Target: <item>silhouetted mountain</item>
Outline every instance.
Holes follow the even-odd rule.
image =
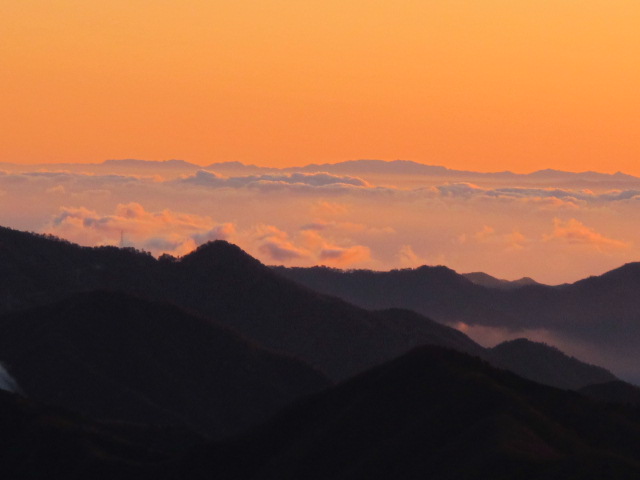
[[[437,343],[442,330],[440,325],[422,316],[405,317],[399,329],[388,318],[392,312],[368,312],[335,298],[320,295],[278,275],[238,248],[225,242],[212,242],[201,247],[172,265],[175,278],[181,278],[166,294],[180,305],[189,306],[214,317],[237,330],[242,334],[273,350],[286,352],[319,368],[335,380],[345,378],[376,364],[389,360],[419,345]],[[413,328],[406,327],[409,321],[415,322]],[[187,282],[190,288],[176,287]]]
[[[608,382],[585,386],[578,391],[587,396],[597,400],[613,403],[628,404],[640,406],[640,388],[622,381],[616,380]]]
[[[529,277],[524,277],[517,280],[509,281],[510,280],[499,279],[483,272],[472,272],[470,273],[461,274],[463,276],[475,284],[491,288],[506,289],[510,289],[517,288],[528,285],[536,285],[539,283]]]
[[[507,479],[637,479],[640,475],[640,462],[637,454],[640,443],[640,410],[601,404],[577,394],[539,385],[502,370],[498,370],[475,358],[449,350],[431,347],[419,349],[399,359],[373,369],[330,390],[307,399],[288,409],[266,425],[237,441],[199,448],[189,458],[188,464],[196,471],[188,472],[188,478],[308,480],[335,479]]]
[[[328,285],[336,295],[355,294],[350,300],[360,301],[365,307],[387,309],[372,312],[314,292],[282,277],[235,246],[221,241],[209,243],[181,259],[165,256],[159,260],[131,249],[101,248],[85,248],[48,238],[2,229],[0,235],[0,298],[5,300],[0,306],[6,311],[37,303],[43,304],[63,298],[72,293],[98,289],[122,290],[153,299],[168,301],[230,327],[269,350],[280,351],[302,360],[326,373],[333,379],[342,379],[398,356],[419,345],[439,345],[490,358],[485,350],[460,332],[403,309],[388,308],[404,304],[407,297],[415,300],[406,307],[448,315],[445,319],[466,318],[509,322],[510,318],[499,314],[492,305],[482,304],[488,290],[443,267],[396,271],[390,274],[363,271],[346,273],[327,268],[276,270],[288,275],[292,273],[311,274],[318,282],[309,286],[320,289]],[[521,369],[521,375],[539,378]],[[589,383],[601,381],[596,374]],[[374,300],[370,305],[361,298]],[[373,296],[370,286],[375,285]]]
[[[429,267],[381,272],[358,270],[344,271],[322,267],[304,268],[290,268],[274,267],[278,273],[320,292],[337,296],[364,308],[408,308],[441,322],[455,325],[459,323],[504,328],[510,331],[543,329],[559,337],[568,338],[586,345],[601,358],[608,358],[609,362],[606,366],[629,379],[640,382],[640,365],[629,361],[637,353],[640,342],[640,283],[640,263],[631,263],[603,275],[560,286],[526,285],[514,289],[490,288],[475,284],[468,279],[445,267]]]
[[[512,371],[517,374],[536,382],[560,388],[579,389],[591,384],[609,382],[618,380],[615,376],[603,368],[587,364],[566,355],[558,349],[542,343],[535,342],[525,339],[518,339],[501,343],[489,350],[489,359],[492,364]]]
[[[244,341],[234,333],[211,322],[188,314],[169,304],[154,303],[120,293],[95,292],[79,294],[56,304],[6,315],[0,318],[0,358],[10,369],[24,392],[30,399],[71,409],[96,418],[155,424],[182,425],[219,437],[236,433],[267,418],[297,398],[326,388],[330,383],[321,374],[298,361],[265,351]]]
[[[222,241],[208,243],[180,259],[165,256],[158,259],[131,249],[118,249],[113,247],[85,248],[66,242],[7,229],[0,229],[0,311],[13,311],[37,304],[42,305],[62,299],[72,293],[102,289],[128,292],[154,300],[167,301],[232,328],[243,336],[270,350],[282,352],[302,360],[328,374],[332,379],[341,379],[393,358],[421,344],[439,344],[439,336],[447,330],[453,336],[461,335],[421,316],[406,316],[400,321],[395,313],[366,311],[338,299],[321,295],[279,275],[235,246]],[[443,345],[449,345],[450,339],[442,339]]]
[[[477,285],[463,276],[444,266],[423,266],[413,269],[392,270],[387,272],[365,270],[351,270],[347,271],[326,267],[296,268],[272,267],[280,274],[320,292],[339,297],[354,304],[368,309],[405,308],[427,315],[438,321],[452,323],[473,319],[472,323],[497,324],[513,324],[515,319],[496,308],[488,300],[489,290],[483,286]]]

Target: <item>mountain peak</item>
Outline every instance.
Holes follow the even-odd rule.
[[[529,285],[536,285],[540,284],[530,277],[523,277],[514,281],[497,278],[483,272],[472,272],[461,274],[466,278],[475,284],[490,288],[494,288],[506,290],[513,289]]]
[[[501,343],[490,350],[491,359],[494,364],[510,369],[519,374],[527,377],[535,381],[562,388],[578,389],[590,384],[602,383],[618,379],[606,369],[585,363],[573,357],[567,355],[555,347],[544,343],[531,341],[525,338],[519,338]]]
[[[187,265],[193,265],[198,263],[208,268],[213,267],[221,267],[242,266],[253,268],[267,268],[259,261],[248,254],[238,246],[223,240],[215,240],[203,244],[193,251],[181,258],[180,263]]]

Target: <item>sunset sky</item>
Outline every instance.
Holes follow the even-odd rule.
[[[125,244],[153,252],[181,255],[210,239],[229,239],[267,264],[383,269],[443,264],[462,272],[481,271],[512,280],[526,275],[551,284],[572,281],[640,259],[640,180],[621,176],[552,178],[415,175],[401,169],[393,175],[381,175],[360,164],[350,171],[244,169],[199,171],[194,165],[96,165],[106,159],[185,160],[201,166],[227,161],[277,168],[362,159],[404,160],[480,172],[508,170],[523,173],[544,169],[640,174],[640,3],[636,0],[418,0],[414,1],[338,0],[182,1],[172,0],[14,0],[0,5],[0,180],[0,225],[54,234],[85,245]]]
[[[0,161],[17,163],[96,162],[109,158],[182,159],[201,164],[231,160],[267,166],[286,166],[364,158],[405,159],[462,169],[529,171],[545,168],[640,173],[640,3],[636,0],[394,0],[261,0],[257,1],[133,0],[9,0],[0,5],[0,94],[3,115],[0,121]]]

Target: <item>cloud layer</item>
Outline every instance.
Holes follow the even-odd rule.
[[[571,186],[514,184],[511,176],[498,181],[444,182],[442,178],[421,182],[420,177],[373,176],[319,172],[282,172],[234,173],[228,176],[211,171],[197,170],[165,177],[148,168],[141,175],[109,171],[105,165],[100,172],[86,173],[75,171],[0,172],[0,223],[12,227],[55,234],[86,245],[119,244],[122,234],[125,244],[160,254],[182,255],[205,241],[221,238],[236,243],[266,263],[307,266],[317,264],[347,267],[383,269],[439,263],[461,271],[483,271],[505,278],[531,276],[542,282],[561,283],[604,271],[640,257],[640,233],[632,226],[640,220],[640,191],[635,184],[619,189],[603,189],[591,180]]]

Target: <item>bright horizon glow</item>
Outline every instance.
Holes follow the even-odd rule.
[[[338,162],[357,158],[404,159],[463,170],[528,172],[548,168],[572,171],[623,172],[640,176],[640,63],[640,3],[635,0],[488,0],[382,1],[342,0],[188,1],[112,0],[100,3],[75,0],[25,0],[0,6],[0,54],[3,66],[0,84],[4,114],[0,124],[0,161],[26,164],[64,162],[98,162],[108,158],[183,159],[201,165],[224,161],[279,167]]]

